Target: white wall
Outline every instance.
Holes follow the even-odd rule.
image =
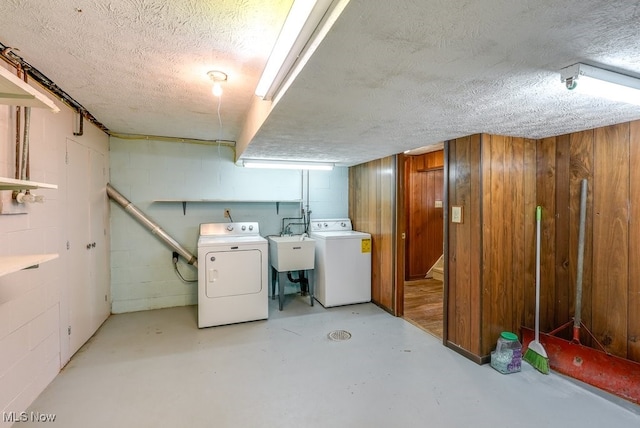
[[[11,200],[11,191],[1,191],[2,212],[20,212],[24,214],[0,214],[0,256],[52,253],[59,253],[59,258],[42,264],[36,269],[23,270],[0,277],[0,413],[24,411],[56,375],[61,367],[61,347],[66,336],[68,320],[67,290],[66,251],[67,230],[64,219],[67,201],[65,186],[66,172],[64,164],[66,142],[68,137],[108,154],[108,138],[102,131],[85,122],[83,137],[73,137],[77,114],[58,102],[61,112],[55,114],[47,110],[32,108],[30,134],[31,180],[56,184],[59,190],[39,190],[32,193],[45,195],[45,203],[19,207]],[[0,105],[0,176],[13,178],[15,174],[15,107]],[[10,426],[0,418],[0,426]]]
[[[246,169],[235,165],[233,148],[227,146],[207,145],[145,140],[128,140],[110,138],[111,185],[188,250],[197,256],[198,226],[202,223],[225,222],[224,209],[230,209],[234,221],[258,221],[261,235],[279,234],[283,218],[300,216],[301,202],[281,202],[277,211],[276,201],[301,201],[305,208],[307,204],[307,174],[300,171],[287,171]],[[176,276],[171,261],[173,251],[112,201],[111,206],[111,262],[112,312],[117,313],[193,304],[197,304],[197,283],[185,284]],[[332,171],[313,171],[309,173],[309,192],[308,203],[312,218],[346,217],[348,213],[348,168],[337,168]],[[162,199],[219,199],[223,202],[188,203],[184,215],[181,203],[153,202]],[[194,280],[197,276],[197,270],[181,261],[178,266],[184,276]],[[272,202],[246,202],[259,200]]]

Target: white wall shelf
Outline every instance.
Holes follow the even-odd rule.
[[[182,203],[183,211],[183,215],[186,215],[186,207],[187,203],[276,203],[276,213],[279,213],[279,205],[282,203],[295,203],[299,204],[303,201],[301,199],[285,200],[247,200],[225,199],[160,199],[152,201],[155,203]]]
[[[15,256],[0,256],[0,276],[2,276],[25,269],[38,267],[42,263],[58,258],[59,254],[52,253],[50,254],[39,254]]]
[[[24,180],[12,179],[13,178],[0,177],[0,190],[26,190],[43,188],[44,189],[57,189],[58,185]]]
[[[59,112],[59,109],[50,98],[41,93],[18,77],[10,71],[3,67],[0,67],[0,104],[11,105],[16,105],[48,109],[55,113]]]

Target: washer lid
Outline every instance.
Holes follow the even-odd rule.
[[[312,232],[309,236],[315,239],[368,239],[372,236],[368,233],[349,230],[351,231],[334,231]]]

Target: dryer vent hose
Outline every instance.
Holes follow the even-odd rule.
[[[197,258],[170,236],[152,220],[149,218],[120,193],[107,182],[107,192],[108,196],[122,207],[128,213],[149,230],[172,249],[184,258],[187,262],[197,268]]]

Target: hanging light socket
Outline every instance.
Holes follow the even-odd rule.
[[[222,95],[222,89],[221,82],[226,82],[228,78],[227,74],[221,71],[215,70],[210,70],[207,74],[212,81],[213,81],[213,85],[212,92],[214,96],[219,97]]]

